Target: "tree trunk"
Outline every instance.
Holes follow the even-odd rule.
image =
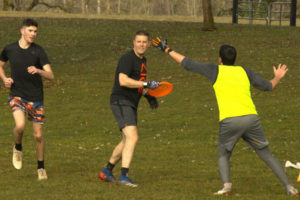
[[[21,9],[21,0],[15,0],[15,9],[16,11],[20,11]]]
[[[170,11],[170,1],[168,0],[166,0],[165,6],[167,10],[167,15],[169,16],[171,14]]]
[[[133,13],[133,0],[130,0],[130,15],[134,14]]]
[[[121,0],[118,0],[118,14],[122,13],[121,12]]]
[[[101,14],[101,0],[97,0],[97,14]]]
[[[144,0],[144,6],[145,14],[148,15],[150,14],[150,4],[149,0]]]
[[[82,14],[86,13],[85,12],[85,0],[81,0],[81,1]]]
[[[110,5],[110,1],[108,0],[107,2],[106,9],[108,14],[110,14],[111,10],[109,9],[111,9]]]
[[[187,13],[190,13],[190,6],[189,1],[191,0],[186,0],[186,3]]]
[[[196,0],[193,0],[193,16],[196,16]]]
[[[214,26],[214,21],[212,11],[211,4],[211,0],[204,0],[202,1],[203,13],[203,25],[202,30],[205,31],[211,31],[216,29],[215,24]]]

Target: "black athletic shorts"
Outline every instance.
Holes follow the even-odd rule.
[[[120,129],[121,130],[126,126],[132,125],[133,126],[137,126],[137,109],[131,106],[127,105],[114,104],[110,104],[111,108],[112,111],[115,118]]]

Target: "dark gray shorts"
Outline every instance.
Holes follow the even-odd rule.
[[[219,148],[226,148],[227,151],[232,151],[235,145],[241,137],[251,148],[256,149],[261,149],[267,146],[268,146],[268,142],[264,135],[264,133],[259,119],[257,115],[246,115],[244,116],[228,118],[225,119],[220,122],[218,144],[219,142]]]
[[[115,118],[120,129],[121,131],[125,126],[134,125],[132,126],[137,126],[137,109],[131,106],[126,105],[114,104],[110,104],[111,108],[112,111]]]

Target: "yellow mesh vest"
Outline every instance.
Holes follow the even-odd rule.
[[[219,109],[219,122],[226,118],[246,115],[253,114],[257,114],[256,109],[251,97],[250,87],[250,83],[247,75],[244,69],[239,66],[235,66],[219,65],[219,70],[217,79],[213,86],[215,91]]]

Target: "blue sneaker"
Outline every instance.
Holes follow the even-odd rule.
[[[116,182],[116,180],[113,174],[112,175],[112,171],[108,170],[105,166],[105,168],[103,168],[103,170],[99,173],[98,178],[103,181],[108,182]]]
[[[140,185],[133,182],[130,178],[126,176],[121,174],[118,179],[117,182],[118,184],[127,186],[132,187],[139,187]]]

